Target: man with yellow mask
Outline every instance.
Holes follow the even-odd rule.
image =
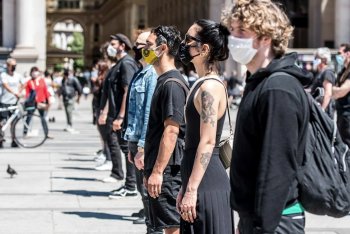
[[[181,186],[181,182],[180,167],[183,153],[184,137],[185,132],[184,109],[188,88],[184,79],[180,72],[175,68],[175,60],[180,42],[181,42],[180,33],[175,27],[169,26],[159,26],[152,30],[147,40],[147,44],[142,51],[143,60],[153,65],[158,75],[159,75],[151,104],[148,128],[145,141],[144,158],[144,169],[145,183],[149,196],[150,220],[152,227],[157,228],[164,229],[165,234],[171,234],[179,233],[180,220],[180,216],[176,209],[176,197]]]

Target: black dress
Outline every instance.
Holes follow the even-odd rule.
[[[182,234],[230,234],[234,233],[234,223],[233,212],[230,206],[230,185],[228,176],[220,160],[217,146],[215,147],[211,158],[205,173],[198,188],[197,205],[196,204],[197,217],[194,223],[192,224],[181,219],[181,225],[180,229]],[[187,121],[185,143],[185,154],[182,161],[181,168],[183,195],[186,189],[188,181],[192,171],[197,149],[200,139],[200,116],[195,107],[194,102],[194,95],[204,81],[200,81],[190,94],[185,112]],[[225,115],[217,121],[216,146],[219,143],[225,119]]]

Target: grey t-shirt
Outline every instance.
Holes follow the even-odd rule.
[[[4,88],[3,84],[8,84],[8,85],[12,90],[13,92],[18,93],[21,85],[24,84],[24,80],[22,76],[20,74],[16,73],[14,73],[11,77],[8,73],[4,72],[1,75],[0,79],[1,89],[0,94],[1,92],[0,99],[0,103],[13,105],[14,104],[16,103],[17,99],[17,97],[13,94],[9,92]]]

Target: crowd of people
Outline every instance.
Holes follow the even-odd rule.
[[[297,53],[286,53],[293,29],[288,18],[278,5],[270,0],[237,0],[234,6],[223,13],[221,23],[205,19],[196,20],[182,38],[176,27],[162,25],[140,33],[134,43],[122,33],[112,34],[102,50],[105,55],[96,65],[96,73],[91,79],[93,119],[99,133],[102,149],[96,159],[97,163],[96,170],[108,170],[110,174],[103,182],[116,184],[115,190],[110,192],[110,199],[141,195],[143,209],[131,215],[139,218],[133,223],[146,225],[147,233],[220,234],[238,233],[243,234],[298,234],[304,233],[305,221],[304,210],[298,199],[297,168],[302,164],[308,128],[309,105],[305,90],[309,90],[319,101],[320,105],[331,118],[336,118],[342,139],[350,146],[350,44],[342,44],[336,57],[338,64],[343,67],[338,75],[332,70],[330,49],[324,47],[316,49],[313,74],[297,66]],[[1,75],[0,106],[15,105],[24,88],[27,98],[33,89],[37,92],[36,105],[43,120],[54,96],[49,87],[56,81],[34,67],[30,70],[30,78],[26,81],[15,72],[16,63],[15,59],[7,59],[7,72]],[[219,157],[219,144],[224,126],[227,103],[231,104],[236,96],[242,97],[237,115],[230,173],[229,177]],[[73,133],[72,112],[82,93],[81,84],[69,71],[65,69],[59,88],[67,118],[67,131]],[[237,85],[241,85],[234,72],[224,81],[220,73],[219,63],[228,59],[230,54],[235,62],[247,66],[244,92]],[[186,76],[183,68],[176,68],[178,58],[185,67],[192,62],[196,72],[192,71]],[[234,228],[233,210],[237,211],[240,218],[237,231]]]

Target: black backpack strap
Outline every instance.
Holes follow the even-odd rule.
[[[181,86],[184,90],[186,94],[187,95],[190,89],[189,88],[187,84],[186,84],[181,80],[177,78],[169,78],[162,84],[164,85],[169,82],[175,82],[181,85]]]

